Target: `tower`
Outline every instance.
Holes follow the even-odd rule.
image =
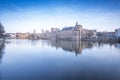
[[[75,30],[77,33],[77,39],[79,42],[82,38],[82,25],[79,25],[77,21],[76,20]]]
[[[76,24],[75,27],[79,26],[78,25],[78,22],[76,20]]]
[[[36,34],[36,30],[34,28],[33,32],[34,38],[35,40],[37,38]]]
[[[41,29],[42,34],[44,34],[44,29]]]
[[[34,28],[33,33],[36,34],[36,30]]]

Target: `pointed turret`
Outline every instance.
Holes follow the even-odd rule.
[[[78,30],[81,28],[82,30],[82,25],[79,25],[77,21],[76,22],[75,29]]]
[[[78,25],[78,22],[76,20],[76,24],[75,27],[79,26]]]

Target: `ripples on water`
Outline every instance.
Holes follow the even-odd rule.
[[[120,80],[120,44],[116,43],[97,43],[87,42],[59,41],[39,40],[22,40],[10,39],[12,40],[7,40],[4,42],[0,42],[0,80]]]

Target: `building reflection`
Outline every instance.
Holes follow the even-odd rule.
[[[104,46],[107,45],[111,48],[113,47],[118,48],[120,48],[120,43],[116,42],[98,42],[98,46],[99,48]]]
[[[61,48],[66,51],[74,52],[76,55],[82,53],[82,50],[85,49],[89,48],[89,49],[96,45],[97,45],[97,43],[89,42],[85,42],[81,41],[83,42],[79,41],[81,42],[71,41],[52,41],[51,39],[50,44],[51,42],[51,46],[56,47],[56,49]]]
[[[0,63],[1,61],[1,60],[4,54],[5,42],[4,40],[0,40]]]
[[[120,48],[120,43],[118,43],[116,44],[115,45],[116,48]]]

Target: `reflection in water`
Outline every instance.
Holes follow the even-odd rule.
[[[74,52],[77,56],[77,54],[81,54],[84,49],[90,49],[97,46],[98,48],[99,46],[99,48],[104,46],[105,45],[109,45],[109,47],[116,46],[114,47],[120,48],[120,44],[118,43],[109,43],[95,42],[87,42],[81,41],[83,42],[79,41],[81,42],[71,41],[67,41],[63,40],[59,41],[49,40],[25,40],[23,39],[24,40],[20,39],[15,40],[17,39],[11,39],[13,40],[8,40],[7,39],[6,44],[12,44],[10,43],[17,45],[24,45],[25,44],[31,46],[29,45],[35,46],[40,45],[44,47],[45,45],[55,47],[56,49],[61,48],[65,51]]]
[[[39,40],[29,40],[25,39],[27,40],[23,39],[7,39],[5,43],[7,44],[18,45],[25,45],[23,44],[35,46],[38,45]]]
[[[31,45],[36,46],[38,41],[39,40],[31,40]]]
[[[120,44],[115,44],[116,49],[117,48],[120,48]]]
[[[64,41],[58,41],[36,40],[34,41],[30,40],[26,40],[12,39],[10,40],[6,40],[5,51],[4,50],[4,44],[3,46],[0,50],[2,54],[5,52],[4,58],[2,58],[1,70],[0,71],[0,76],[2,76],[2,80],[120,80],[120,53],[119,55],[120,50],[119,48],[115,48],[120,46],[120,44],[114,43],[102,43],[84,42]],[[81,54],[82,52],[82,55],[76,57],[74,54],[66,54],[66,51],[70,51],[67,53],[72,53]]]
[[[56,47],[56,49],[61,48],[66,51],[74,52],[76,55],[79,54],[81,54],[84,49],[90,49],[94,47],[99,47],[99,48],[104,46],[105,45],[109,45],[110,49],[112,46],[119,48],[120,48],[120,44],[118,43],[109,43],[95,42],[87,42],[81,41],[83,42],[79,41],[81,42],[69,41],[62,41],[64,40],[60,41],[51,41],[53,40],[49,41],[49,45],[50,43],[52,47]]]
[[[51,41],[50,40],[51,46],[55,46],[57,48],[62,47],[62,49],[66,51],[74,52],[77,54],[75,55],[82,53],[82,50],[87,48],[91,48],[96,45],[97,45],[97,43],[89,42],[82,42],[68,41]]]
[[[0,40],[0,63],[1,63],[2,58],[4,54],[4,48],[5,48],[5,40]],[[2,73],[1,73],[1,68],[0,68],[0,80],[2,80]],[[1,66],[0,67],[1,67]]]
[[[0,42],[0,63],[1,61],[1,60],[3,56],[4,52],[5,42],[6,41],[2,40]]]

